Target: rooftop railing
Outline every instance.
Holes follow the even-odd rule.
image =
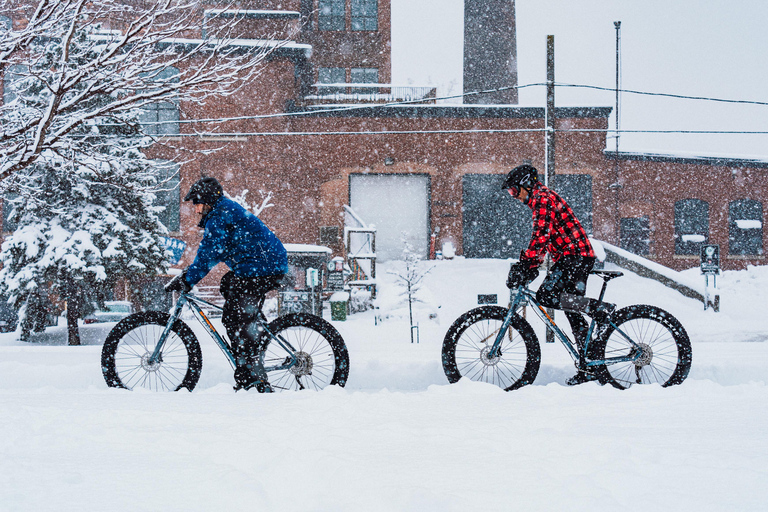
[[[311,86],[317,91],[313,94],[308,95],[303,99],[309,104],[334,104],[367,103],[378,104],[404,102],[424,103],[428,104],[435,103],[436,93],[436,88],[427,86],[401,86],[389,84],[351,83],[318,83]]]

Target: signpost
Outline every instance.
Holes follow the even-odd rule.
[[[702,245],[700,257],[700,268],[702,273],[705,277],[705,286],[704,309],[706,310],[711,303],[715,312],[719,312],[719,295],[717,292],[716,277],[720,272],[720,262],[719,245],[714,244],[710,245]],[[712,286],[710,289],[709,281],[710,275],[712,278]]]

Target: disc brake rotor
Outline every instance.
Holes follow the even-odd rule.
[[[496,366],[501,358],[497,355],[493,357],[488,357],[491,350],[492,346],[485,346],[480,353],[480,359],[483,364],[487,366]]]
[[[154,362],[150,363],[151,354],[152,353],[148,352],[142,356],[141,361],[141,366],[145,371],[150,372],[155,372],[159,370],[162,365],[162,355]]]

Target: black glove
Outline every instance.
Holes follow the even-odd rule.
[[[175,291],[184,292],[188,292],[192,290],[192,286],[188,282],[186,278],[187,272],[185,268],[180,275],[178,275],[165,285],[165,291],[169,293]]]
[[[506,284],[508,288],[512,289],[523,285],[527,285],[537,277],[539,273],[537,266],[531,267],[529,262],[525,261],[520,261],[512,265],[510,269]]]

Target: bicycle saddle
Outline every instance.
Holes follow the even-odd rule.
[[[601,270],[591,270],[590,274],[599,276],[607,282],[612,279],[622,276],[623,272],[619,271],[605,270],[599,269]]]

